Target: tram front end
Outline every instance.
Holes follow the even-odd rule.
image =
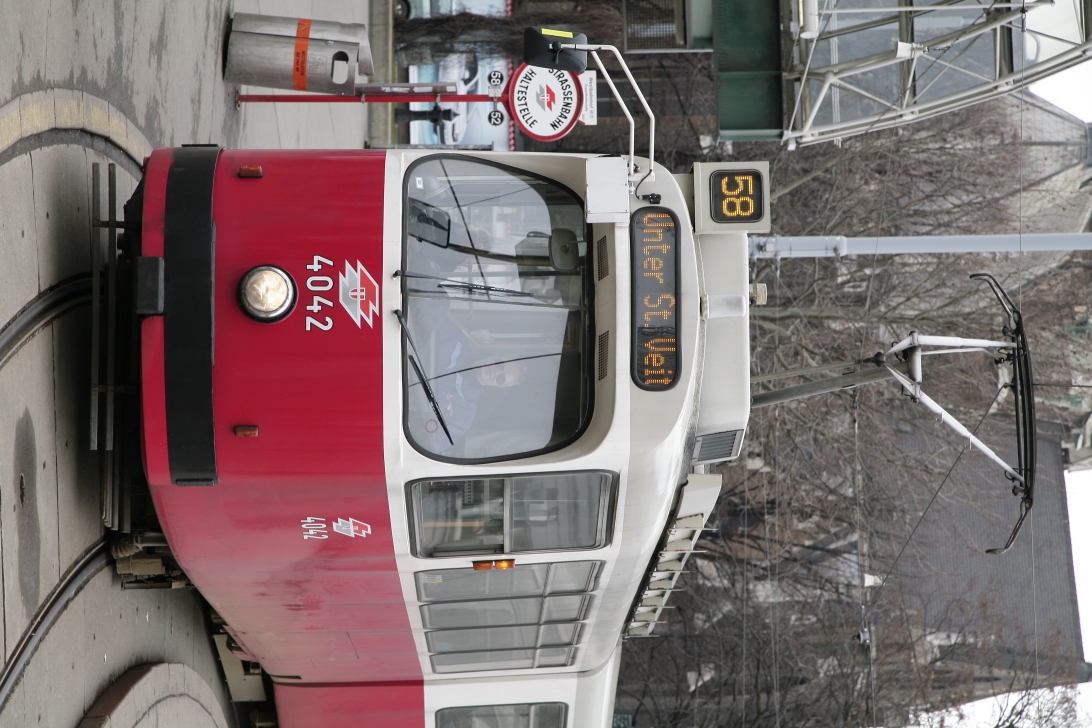
[[[397,726],[577,726],[609,724],[622,639],[648,635],[686,560],[678,539],[696,538],[719,493],[719,477],[703,474],[703,464],[738,457],[749,413],[748,272],[746,232],[715,220],[717,187],[759,185],[750,205],[761,204],[765,170],[703,165],[675,177],[659,166],[635,196],[625,158],[551,154],[433,154],[416,151],[245,151],[186,147],[154,151],[145,168],[137,300],[160,300],[161,310],[140,309],[142,456],[155,507],[173,557],[219,615],[239,659],[259,664],[272,681],[281,725],[357,725],[361,719]]]

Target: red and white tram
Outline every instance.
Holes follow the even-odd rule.
[[[280,726],[548,727],[609,726],[623,637],[648,635],[719,492],[719,476],[703,474],[702,464],[737,457],[749,415],[747,232],[769,225],[763,165],[701,164],[684,176],[630,157],[518,153],[433,153],[421,151],[248,151],[192,146],[154,151],[145,166],[135,295],[140,324],[143,460],[154,503],[174,557],[225,622],[244,659],[258,662],[273,680]]]

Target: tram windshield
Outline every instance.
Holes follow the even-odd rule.
[[[427,454],[451,461],[494,461],[555,450],[574,440],[585,427],[591,409],[590,344],[592,328],[586,233],[582,203],[570,190],[525,172],[473,159],[446,155],[428,158],[412,166],[406,176],[405,250],[402,269],[406,432],[411,444]]]

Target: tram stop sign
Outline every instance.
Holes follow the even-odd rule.
[[[577,74],[566,70],[552,69],[529,65],[524,63],[514,73],[508,86],[507,106],[513,121],[526,136],[538,141],[555,141],[567,135],[575,126],[580,116],[584,100],[582,85]]]

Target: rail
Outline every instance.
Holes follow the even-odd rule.
[[[86,549],[72,564],[32,617],[0,673],[0,710],[4,706],[22,676],[23,671],[43,639],[71,601],[111,560],[107,539],[101,538]]]
[[[41,292],[28,303],[0,329],[0,367],[4,366],[18,350],[43,328],[59,317],[76,308],[89,304],[92,296],[92,282],[89,274],[83,273],[68,278]]]

